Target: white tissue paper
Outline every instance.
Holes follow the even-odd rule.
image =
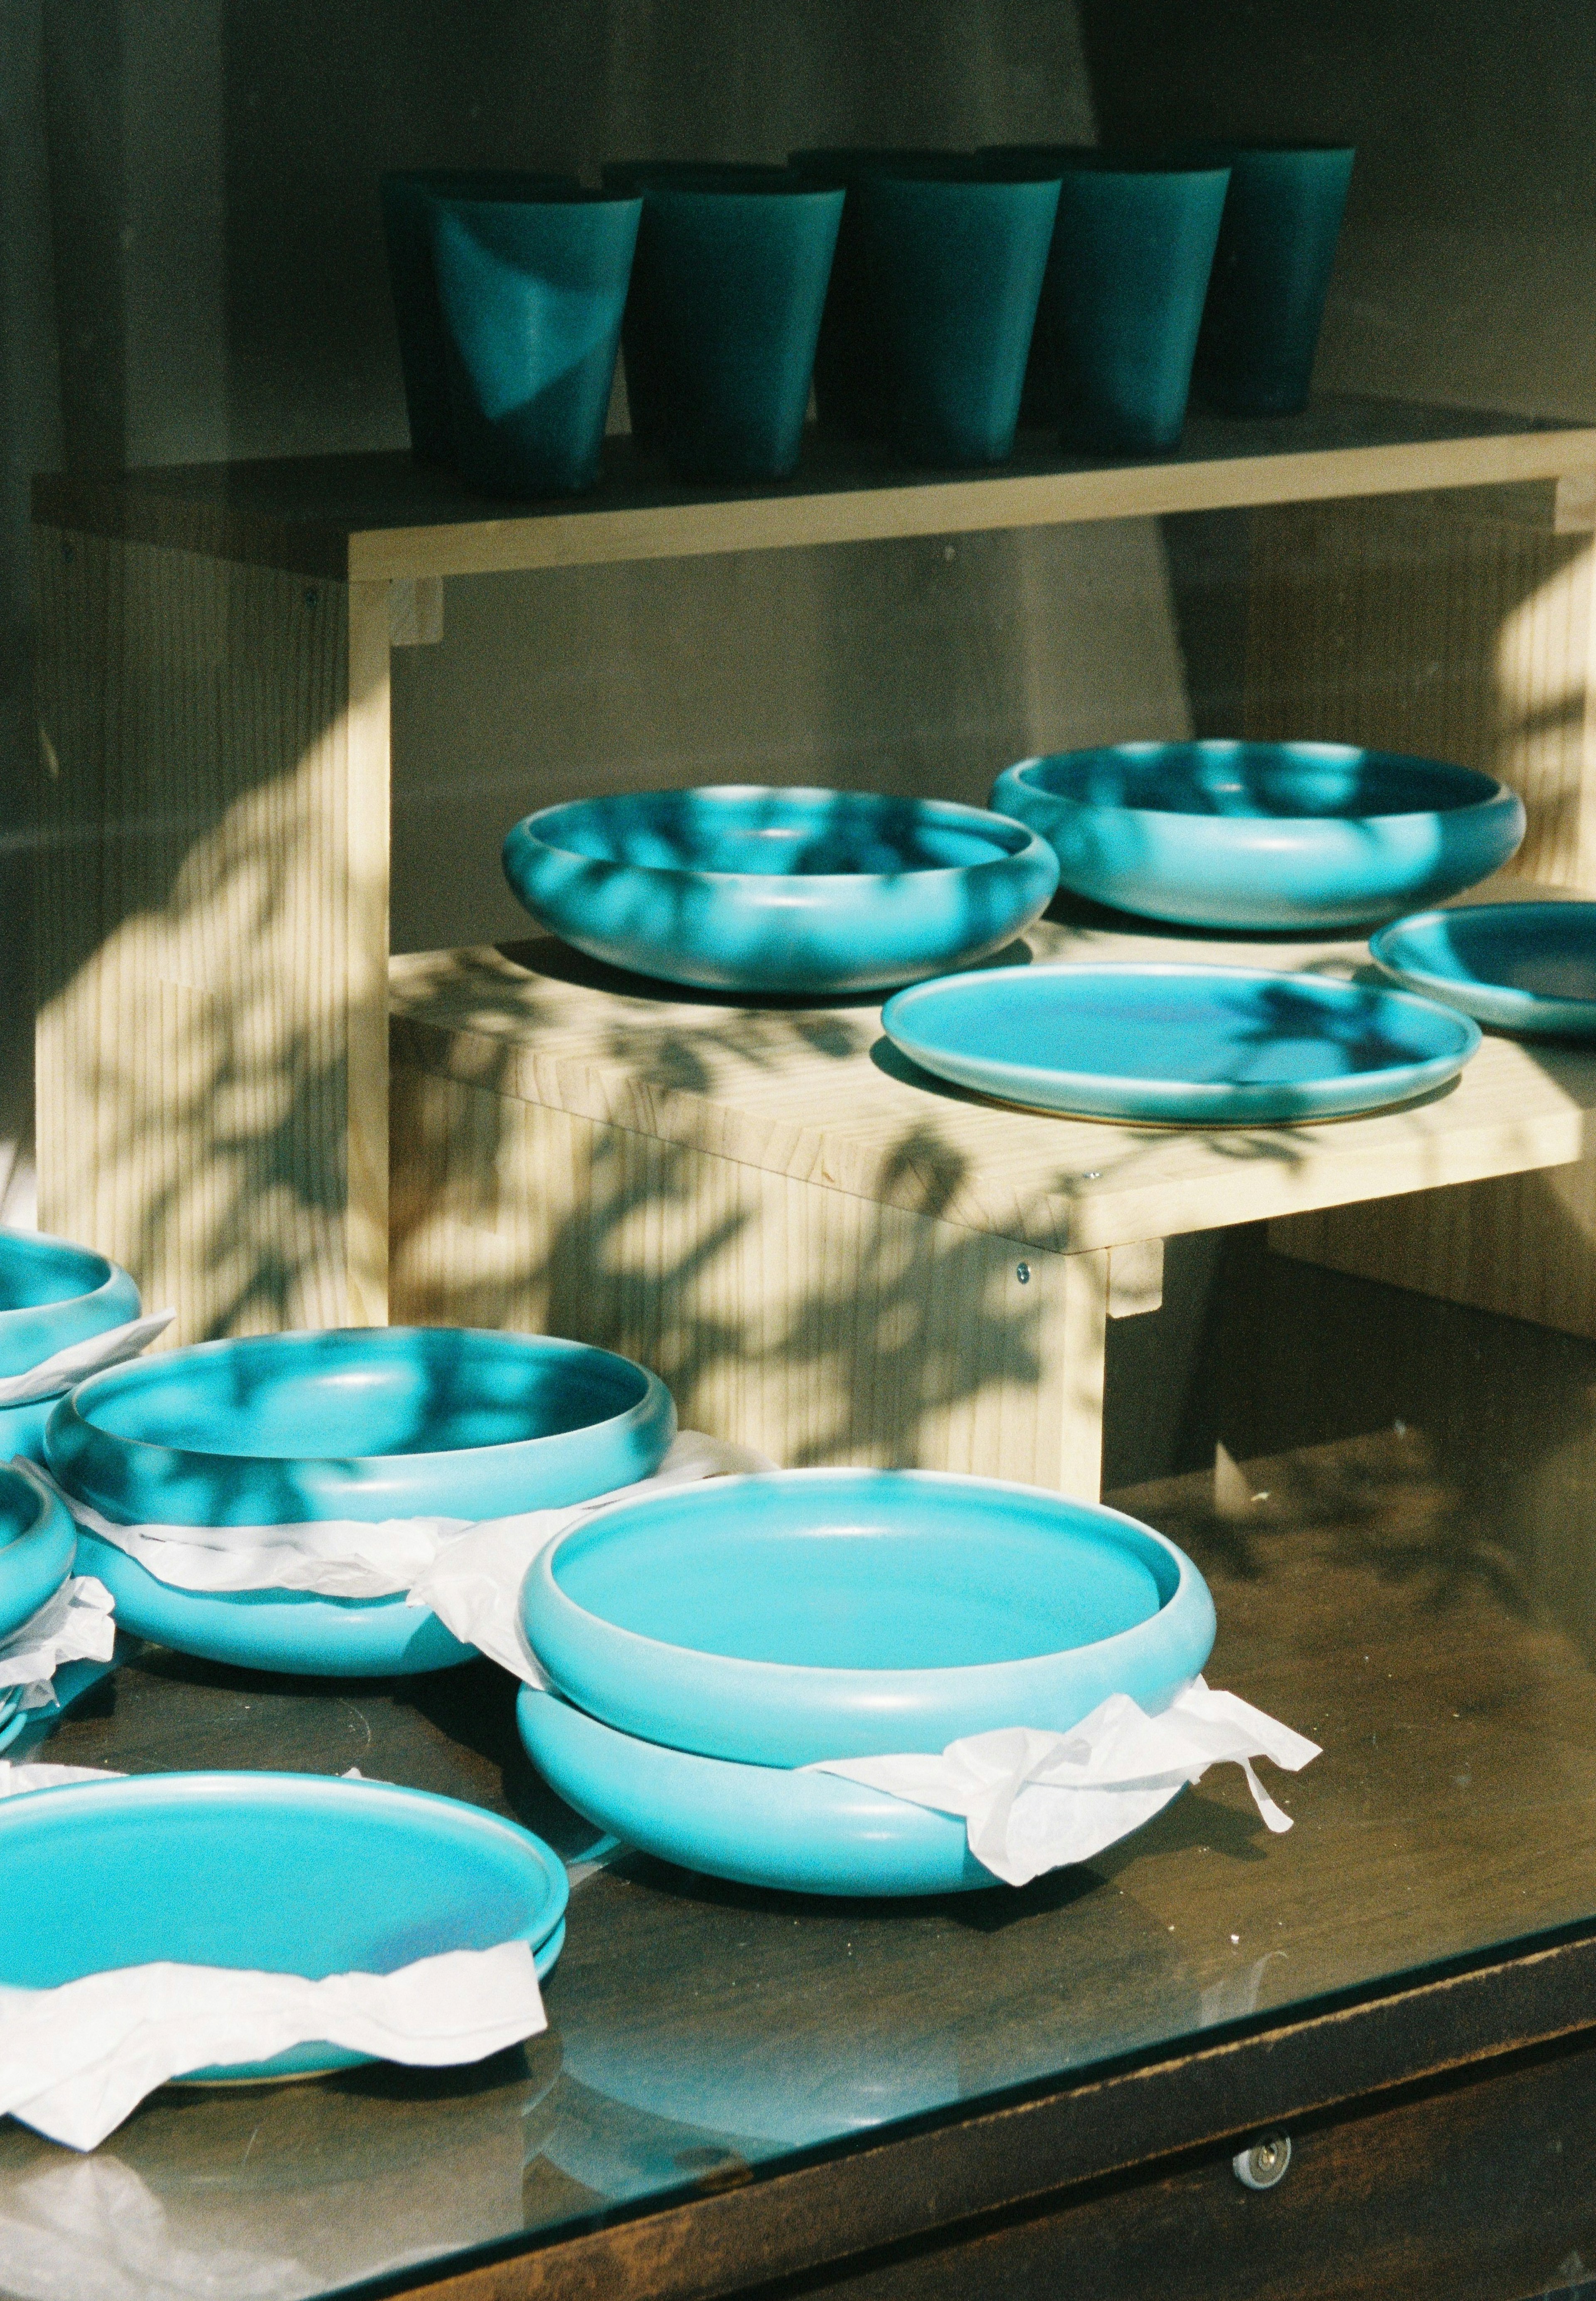
[[[29,1370],[0,1380],[0,1408],[16,1407],[62,1394],[91,1375],[138,1355],[172,1322],[176,1311],[169,1309],[149,1314],[96,1334],[52,1354]]]
[[[162,1962],[98,1973],[49,1989],[0,1988],[0,2109],[54,2140],[79,2149],[92,2149],[155,2088],[194,2069],[263,2062],[297,2045],[321,2041],[391,2062],[428,2068],[476,2062],[543,2030],[547,2026],[531,1946],[511,1941],[483,1951],[456,1951],[422,1959],[386,1975],[352,1971],[311,1981],[297,1976]]]
[[[54,1703],[52,1681],[55,1669],[66,1663],[83,1660],[109,1661],[113,1653],[115,1636],[112,1595],[96,1577],[71,1576],[33,1616],[0,1644],[0,1704],[5,1704],[4,1714],[46,1709]],[[20,1702],[9,1703],[6,1697],[16,1688],[21,1689]]]
[[[832,1773],[931,1809],[965,1817],[969,1851],[997,1877],[1017,1887],[1052,1869],[1088,1860],[1149,1820],[1185,1785],[1197,1781],[1210,1765],[1229,1761],[1241,1766],[1263,1820],[1275,1833],[1293,1826],[1258,1781],[1251,1761],[1261,1756],[1293,1772],[1321,1753],[1317,1745],[1233,1694],[1210,1689],[1199,1676],[1163,1710],[1149,1716],[1129,1694],[1112,1694],[1068,1734],[1014,1726],[955,1740],[939,1754],[908,1753],[821,1761],[802,1770]]]
[[[27,1761],[16,1763],[0,1758],[0,1799],[79,1782],[117,1780],[124,1778],[115,1770]]]
[[[535,1686],[549,1685],[521,1631],[517,1602],[522,1581],[533,1557],[568,1526],[587,1514],[657,1486],[740,1472],[769,1472],[775,1465],[757,1452],[692,1432],[681,1432],[652,1477],[572,1505],[486,1520],[439,1517],[367,1522],[332,1520],[267,1527],[197,1527],[118,1524],[48,1480],[79,1525],[116,1545],[163,1583],[196,1591],[294,1590],[347,1600],[402,1594],[435,1613],[451,1633]]]

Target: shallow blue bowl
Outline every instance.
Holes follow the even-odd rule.
[[[556,1338],[444,1328],[380,1328],[254,1337],[161,1354],[92,1377],[54,1409],[46,1432],[50,1465],[67,1489],[118,1522],[215,1526],[427,1516],[483,1519],[581,1501],[649,1475],[675,1434],[674,1405],[658,1378],[618,1355]],[[413,1674],[471,1658],[430,1611],[398,1596],[358,1602],[279,1590],[207,1594],[165,1585],[111,1544],[82,1534],[80,1561],[110,1587],[124,1627],[175,1649],[243,1667],[327,1675]]]
[[[1426,1000],[1310,975],[1182,964],[1102,963],[993,969],[901,992],[882,1008],[882,1027],[895,1046],[928,1074],[1024,1108],[1133,1123],[1202,1127],[1291,1123],[1350,1117],[1428,1094],[1450,1080],[1480,1045],[1477,1025]]]
[[[0,1640],[5,1640],[38,1612],[72,1571],[76,1528],[63,1504],[21,1466],[0,1467]]]
[[[994,1886],[1000,1881],[969,1853],[965,1822],[836,1777],[702,1757],[629,1736],[552,1694],[523,1687],[517,1700],[521,1739],[541,1776],[562,1798],[595,1825],[643,1852],[700,1873],[773,1890],[832,1895],[898,1896],[959,1892]]]
[[[1116,1691],[1151,1704],[1199,1671],[1216,1634],[1212,1599],[1196,1567],[1166,1538],[1114,1511],[1038,1489],[935,1472],[796,1470],[726,1479],[619,1502],[564,1535],[534,1561],[522,1590],[522,1616],[531,1643],[561,1694],[631,1736],[721,1759],[784,1768],[836,1757],[941,1749],[956,1737],[1015,1724],[1065,1731]]]
[[[535,919],[576,948],[615,966],[673,982],[757,993],[833,993],[883,988],[957,967],[997,951],[1039,916],[1057,886],[1057,864],[1044,841],[1014,823],[951,802],[814,790],[728,786],[631,794],[566,804],[528,816],[511,830],[503,847],[509,885]]]
[[[49,1234],[0,1227],[0,1377],[26,1373],[55,1352],[137,1318],[142,1309],[138,1291],[129,1273],[103,1255]],[[0,1409],[0,1460],[18,1456],[44,1460],[44,1432],[53,1400],[46,1399]]]
[[[1387,917],[1417,902],[1435,901],[1478,883],[1509,859],[1524,839],[1526,815],[1517,796],[1489,776],[1458,766],[1338,744],[1202,741],[1124,744],[1023,760],[997,778],[989,801],[994,810],[1028,824],[1054,848],[1064,887],[1124,911],[1201,926],[1248,930],[1330,928]]]
[[[524,1939],[545,1972],[559,1952],[569,1891],[564,1865],[545,1844],[515,1824],[459,1801],[386,1784],[297,1773],[204,1772],[149,1775],[53,1788],[0,1802],[0,1862],[11,1873],[70,1881],[53,1898],[49,1923],[8,1929],[0,1951],[0,1984],[47,1989],[95,1972],[164,1961],[322,1978],[344,1971],[389,1972],[424,1957]],[[315,2074],[366,2062],[372,2057],[326,2044],[305,2043],[261,2063],[208,2069],[193,2076],[216,2081]]]
[[[1383,970],[1407,989],[1445,1002],[1492,1028],[1513,1033],[1574,1038],[1596,1038],[1596,903],[1538,901],[1477,906],[1424,913],[1392,923],[1370,939],[1370,953]]]

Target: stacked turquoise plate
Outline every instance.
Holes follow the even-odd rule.
[[[1116,1691],[1155,1709],[1199,1671],[1214,1640],[1214,1607],[1199,1573],[1172,1543],[1123,1515],[1040,1490],[944,1474],[838,1470],[731,1478],[616,1503],[556,1540],[532,1565],[521,1600],[528,1636],[556,1690],[521,1695],[521,1733],[534,1761],[556,1791],[598,1826],[664,1859],[749,1884],[831,1894],[926,1894],[991,1885],[993,1877],[968,1853],[963,1821],[830,1775],[796,1770],[823,1759],[942,1749],[952,1739],[1011,1725],[1066,1731]]]
[[[0,1228],[0,1379],[26,1374],[60,1351],[140,1316],[139,1292],[129,1274],[104,1255],[45,1234]],[[0,1459],[21,1455],[43,1460],[43,1434],[53,1401],[47,1398],[0,1409]]]
[[[1596,1039],[1596,904],[1543,900],[1429,911],[1397,921],[1370,939],[1370,953],[1379,966],[1402,987],[1459,1009],[1480,1024],[1508,1033],[1578,1039]]]
[[[656,1376],[616,1354],[551,1337],[446,1328],[372,1328],[254,1337],[159,1354],[90,1378],[55,1407],[46,1429],[48,1462],[65,1490],[117,1524],[212,1527],[433,1517],[480,1519],[582,1501],[650,1475],[675,1435],[674,1406]],[[243,1667],[324,1675],[384,1675],[445,1668],[471,1657],[432,1614],[399,1595],[358,1601],[274,1589],[205,1593],[159,1580],[110,1541],[80,1532],[79,1566],[106,1584],[124,1627],[176,1650]]]
[[[0,1644],[12,1638],[48,1602],[73,1570],[76,1530],[62,1502],[21,1461],[0,1468]],[[21,1730],[27,1717],[21,1708],[21,1687],[0,1688],[0,1751],[7,1747]]]
[[[53,1898],[49,1923],[8,1928],[0,1947],[0,1986],[42,1990],[104,1970],[164,1962],[321,1978],[352,1971],[388,1973],[426,1957],[525,1940],[540,1975],[550,1970],[563,1945],[568,1887],[564,1865],[546,1845],[519,1826],[470,1804],[394,1785],[309,1775],[221,1772],[161,1774],[68,1784],[0,1802],[0,1861],[11,1874],[71,1878],[71,1890]],[[319,2074],[372,2058],[330,2044],[308,2043],[260,2063],[192,2071],[193,2080],[237,2082]]]

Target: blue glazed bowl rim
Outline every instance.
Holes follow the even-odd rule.
[[[618,1627],[577,1603],[558,1586],[553,1568],[566,1541],[601,1533],[606,1520],[656,1507],[656,1497],[638,1497],[608,1505],[564,1530],[536,1556],[523,1583],[520,1603],[522,1622],[536,1650],[531,1617],[532,1595],[597,1630],[623,1654],[668,1656],[673,1662],[706,1664],[746,1688],[750,1699],[772,1674],[840,1700],[885,1684],[895,1693],[936,1694],[990,1685],[1059,1657],[1050,1653],[998,1662],[932,1669],[865,1669],[756,1661],[678,1645]],[[1130,1627],[1060,1652],[1086,1656],[1139,1643],[1208,1592],[1206,1581],[1192,1560],[1168,1537],[1126,1514],[1019,1482],[937,1470],[872,1471],[854,1466],[742,1474],[714,1479],[715,1498],[778,1481],[790,1489],[796,1481],[814,1489],[867,1477],[955,1491],[999,1502],[1017,1496],[1087,1515],[1103,1525],[1106,1538],[1131,1552],[1154,1551],[1175,1569],[1175,1585],[1151,1616]],[[678,1489],[663,1490],[658,1501],[681,1499]]]
[[[1276,743],[1249,739],[1199,739],[1163,743],[1153,741],[1086,747],[1075,750],[1033,755],[1003,770],[994,788],[1010,781],[1024,794],[1103,816],[1151,816],[1196,826],[1274,825],[1312,828],[1329,837],[1341,828],[1358,824],[1403,824],[1439,816],[1453,818],[1495,807],[1504,799],[1517,802],[1517,794],[1498,778],[1461,764],[1366,746],[1306,741]],[[1068,791],[1049,790],[1031,772],[1063,764],[1134,759],[1155,751],[1181,752],[1212,757],[1236,749],[1276,753],[1283,766],[1297,756],[1306,764],[1336,765],[1362,760],[1388,768],[1419,770],[1478,786],[1478,796],[1451,807],[1416,807],[1387,813],[1350,816],[1226,816],[1099,801]]]
[[[52,1785],[0,1803],[0,1831],[46,1800],[93,1796],[138,1808],[167,1803],[179,1812],[195,1803],[230,1804],[241,1812],[262,1807],[282,1809],[358,1797],[409,1813],[446,1810],[463,1826],[485,1837],[510,1841],[539,1875],[547,1891],[527,1932],[517,1936],[535,1950],[555,1931],[566,1915],[570,1889],[565,1865],[547,1844],[522,1824],[466,1801],[401,1784],[282,1770],[265,1770],[211,1769],[151,1772]]]
[[[161,1457],[180,1460],[219,1477],[240,1461],[293,1465],[303,1470],[356,1471],[399,1462],[441,1466],[474,1461],[494,1462],[586,1435],[622,1432],[652,1418],[671,1395],[653,1371],[615,1351],[564,1337],[520,1335],[512,1330],[387,1326],[299,1331],[216,1340],[114,1366],[85,1380],[55,1404],[49,1426],[81,1423],[103,1443],[124,1451],[135,1459]],[[594,1357],[609,1360],[641,1379],[641,1394],[624,1410],[563,1430],[483,1446],[377,1455],[290,1456],[213,1452],[107,1431],[92,1421],[83,1407],[106,1389],[144,1381],[155,1385],[173,1361],[231,1351],[243,1343],[285,1345],[324,1342],[333,1335],[394,1336],[436,1334],[442,1331],[489,1341],[530,1345],[535,1353]]]
[[[1439,1064],[1466,1061],[1482,1042],[1478,1025],[1458,1010],[1413,992],[1305,973],[1190,962],[1089,960],[984,970],[978,980],[988,986],[1009,979],[1034,985],[1051,977],[1094,975],[1200,979],[1220,983],[1286,984],[1333,1005],[1345,995],[1373,1002],[1394,1001],[1433,1022],[1439,1019],[1457,1027],[1463,1052],[1414,1057],[1410,1062],[1386,1066],[1386,1070],[1426,1073]],[[1020,1084],[1041,1077],[1055,1082],[1079,1080],[1099,1093],[1145,1094],[1150,1083],[1143,1076],[1123,1076],[1105,1071],[1074,1072],[982,1056],[982,1068],[994,1080],[1007,1079]],[[940,992],[967,978],[954,975],[906,987],[882,1007],[882,1029],[914,1059],[915,1050],[892,1032],[893,1014],[918,994]],[[1160,1093],[1167,1102],[1207,1103],[1224,1082],[1171,1080],[1157,1082]],[[1345,1074],[1349,1087],[1383,1075],[1372,1070]],[[1265,1092],[1268,1082],[1240,1082],[1238,1091],[1254,1085]],[[1423,1076],[1416,1079],[1414,1092],[1422,1092]],[[983,1091],[999,1093],[996,1084]]]
[[[13,1243],[21,1243],[26,1251],[43,1250],[42,1259],[55,1251],[76,1258],[86,1258],[97,1266],[101,1274],[95,1284],[72,1293],[57,1296],[46,1302],[0,1307],[0,1333],[4,1333],[6,1322],[21,1317],[33,1318],[75,1304],[88,1302],[114,1288],[128,1275],[109,1257],[98,1251],[42,1231],[17,1230],[0,1225],[0,1267],[4,1266],[7,1251]]]
[[[588,855],[547,838],[539,827],[577,809],[599,811],[658,797],[742,800],[842,799],[915,808],[932,821],[990,835],[995,852],[975,863],[909,867],[891,873],[806,873],[793,875],[792,883],[822,889],[862,888],[905,882],[948,882],[988,868],[1056,860],[1047,842],[1030,826],[996,810],[936,798],[895,799],[887,794],[839,791],[817,787],[714,785],[562,801],[518,820],[507,835],[597,870],[649,874],[656,878],[767,889],[779,882],[780,874],[712,871],[687,864],[661,865]]]
[[[1525,1014],[1562,1009],[1586,1009],[1596,1018],[1596,998],[1575,993],[1543,993],[1473,974],[1443,974],[1395,955],[1395,947],[1403,936],[1462,919],[1479,917],[1494,924],[1542,923],[1550,915],[1583,916],[1589,923],[1596,943],[1596,901],[1558,901],[1555,899],[1435,907],[1391,920],[1369,937],[1369,952],[1376,964],[1415,997],[1424,995],[1409,987],[1416,983],[1433,984],[1438,996],[1478,992]]]
[[[477,209],[517,211],[530,208],[560,213],[572,208],[631,206],[640,208],[642,196],[607,188],[597,189],[575,184],[569,191],[550,189],[525,195],[495,195],[488,193],[447,193],[418,184],[418,196],[430,206],[453,212]]]

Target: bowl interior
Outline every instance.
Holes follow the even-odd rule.
[[[516,1443],[584,1428],[625,1414],[643,1402],[648,1388],[645,1372],[612,1353],[541,1337],[461,1330],[393,1328],[253,1337],[168,1353],[118,1368],[84,1386],[75,1399],[83,1419],[113,1436],[206,1454],[280,1460],[353,1460],[434,1453]]]
[[[904,798],[827,791],[703,789],[638,794],[562,806],[531,818],[529,828],[544,844],[598,860],[652,869],[756,876],[882,875],[979,866],[1021,853],[1030,841],[1024,828],[970,809]]]
[[[1382,937],[1382,954],[1394,966],[1462,983],[1498,986],[1550,1000],[1596,1000],[1596,905],[1538,904],[1466,908],[1398,924]]]
[[[1345,820],[1455,810],[1482,804],[1496,788],[1487,776],[1449,764],[1340,745],[1199,742],[1118,746],[1040,759],[1018,771],[1022,787],[1089,806],[1189,816]]]
[[[26,1234],[0,1233],[0,1312],[40,1307],[78,1299],[107,1284],[113,1268],[104,1256],[69,1243]]]
[[[1122,1521],[1061,1499],[903,1480],[881,1473],[852,1480],[741,1480],[623,1505],[564,1539],[552,1558],[553,1577],[566,1598],[611,1624],[664,1644],[739,1660],[786,1666],[877,1670],[942,1669],[1017,1661],[1099,1641],[1148,1620],[1174,1594],[1179,1569],[1166,1551]]]
[[[259,1776],[169,1776],[43,1792],[15,1801],[0,1823],[0,1841],[19,1873],[71,1877],[71,1889],[53,1897],[49,1924],[10,1929],[0,1954],[0,1979],[11,1987],[49,1987],[104,1969],[165,1960],[321,1976],[347,1970],[390,1971],[418,1958],[522,1937],[535,1943],[557,1921],[564,1902],[564,1876],[530,1837],[451,1802],[393,1792],[363,1793],[359,1785]]]
[[[1240,968],[1110,966],[993,970],[981,977],[957,977],[898,995],[887,1019],[895,1037],[907,1047],[1036,1072],[1205,1084],[1286,1084],[1383,1070],[1434,1059],[1457,1049],[1458,1018],[1425,1002],[1312,976],[1254,974]]]

